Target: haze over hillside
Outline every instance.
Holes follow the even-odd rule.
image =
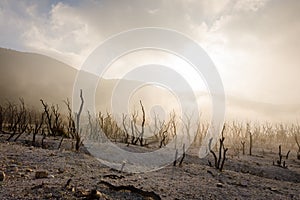
[[[1,95],[0,100],[3,104],[7,100],[11,100],[16,101],[19,97],[23,97],[28,104],[37,107],[41,107],[39,100],[42,98],[48,102],[62,105],[66,98],[72,99],[73,86],[78,71],[72,67],[54,59],[40,54],[20,52],[8,49],[0,48],[0,87]],[[256,119],[285,121],[290,120],[295,121],[300,115],[300,105],[278,105],[260,102],[251,101],[227,94],[226,111],[228,118],[250,120]],[[96,107],[104,111],[109,109],[112,91],[118,80],[107,80],[101,79],[101,87],[97,87],[96,98]],[[144,92],[138,94],[132,99],[138,104],[138,100],[142,99],[147,108],[158,103],[154,101],[160,100],[160,104],[170,104],[170,99],[168,95],[164,96],[163,90],[153,90],[153,88],[146,88]],[[206,112],[210,104],[208,93],[198,93],[198,100],[203,111]],[[119,102],[126,101],[127,94],[120,92],[117,97]],[[121,83],[133,88],[137,82],[127,80]],[[97,79],[96,76],[87,73],[86,75],[92,79]]]
[[[0,88],[1,94],[0,101],[4,104],[6,100],[17,101],[20,97],[24,98],[27,104],[35,106],[41,106],[40,99],[42,98],[49,103],[62,105],[64,100],[67,98],[71,99],[72,95],[74,82],[78,71],[74,68],[54,59],[40,54],[20,52],[8,49],[0,48]],[[102,93],[101,95],[102,99],[108,98],[110,89],[113,85],[114,80],[107,81],[102,79],[102,82],[109,93]]]

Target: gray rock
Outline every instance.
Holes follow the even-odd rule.
[[[46,171],[36,171],[35,176],[36,179],[47,178],[48,176],[48,172]]]

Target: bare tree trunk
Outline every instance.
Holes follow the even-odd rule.
[[[179,166],[182,166],[183,161],[186,155],[185,146],[185,144],[183,144],[183,154],[181,159],[179,163]]]
[[[250,140],[249,145],[249,154],[251,157],[252,153],[252,148],[253,142],[252,144],[253,141],[252,134],[250,131],[249,133]]]
[[[297,136],[295,134],[295,140],[298,147],[297,158],[299,161],[300,159],[300,144],[299,144]]]
[[[80,115],[81,115],[84,103],[83,94],[82,95],[82,90],[80,90],[80,95],[81,103],[78,114],[76,116],[76,130],[75,141],[76,139],[75,148],[77,152],[82,144],[82,141],[80,131],[79,120],[80,122]]]
[[[145,119],[145,112],[144,107],[141,100],[140,99],[140,103],[143,115],[141,116],[143,116],[142,121],[142,129],[140,135],[140,146],[143,146],[144,145],[143,141],[144,133]]]
[[[213,139],[212,137],[209,141],[209,150],[212,154],[214,158],[215,164],[215,168],[219,170],[220,171],[224,170],[223,169],[224,164],[226,159],[226,154],[228,150],[228,148],[225,148],[224,143],[225,138],[224,135],[225,125],[224,125],[222,130],[222,134],[220,139],[219,140],[220,144],[219,153],[219,157],[217,157],[215,153],[212,149],[211,147],[212,139]],[[208,161],[210,165],[211,167],[211,162],[209,161]],[[223,150],[223,155],[222,153]]]
[[[0,131],[1,133],[3,129],[4,115],[4,110],[2,106],[0,104]]]
[[[242,150],[244,156],[245,154],[245,141],[241,141],[242,146]]]

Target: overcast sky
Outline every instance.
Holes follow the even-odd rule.
[[[300,0],[182,0],[178,1],[170,0],[163,0],[157,1],[153,0],[91,1],[52,1],[48,0],[38,1],[28,1],[0,0],[0,46],[17,50],[36,52],[51,56],[75,67],[78,69],[93,49],[110,36],[129,29],[152,26],[172,29],[182,32],[197,41],[205,50],[215,63],[220,73],[227,94],[238,96],[256,101],[278,104],[300,104],[300,98],[300,12]]]

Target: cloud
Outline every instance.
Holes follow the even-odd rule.
[[[53,57],[78,68],[93,49],[108,37],[122,31],[134,28],[152,26],[174,29],[191,37],[201,44],[216,64],[222,77],[227,92],[246,97],[253,100],[259,99],[266,102],[279,103],[294,103],[300,101],[300,94],[298,73],[300,75],[299,62],[300,42],[299,37],[300,33],[299,14],[300,4],[298,0],[281,1],[277,0],[184,0],[172,1],[168,0],[154,1],[98,1],[94,0],[82,1],[0,1],[0,25],[1,31],[0,46],[42,53]]]
[[[258,98],[262,101],[281,103],[294,103],[299,102],[300,98],[299,91],[295,86],[300,83],[297,76],[300,72],[299,66],[300,60],[297,54],[300,50],[298,35],[300,34],[299,11],[300,5],[298,1],[291,1],[284,3],[281,1],[268,1],[261,9],[243,11],[243,15],[235,12],[221,20],[215,32],[223,37],[224,45],[224,51],[227,56],[222,60],[220,65],[224,65],[224,70],[230,70],[226,77],[231,83],[232,90],[238,90],[240,94],[242,93],[249,98],[254,100]]]

